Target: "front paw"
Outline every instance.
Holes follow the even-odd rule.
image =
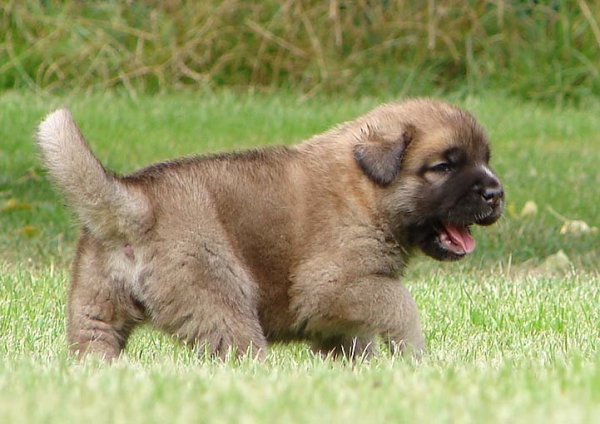
[[[383,336],[390,351],[394,355],[399,355],[405,357],[409,357],[417,360],[421,359],[426,352],[427,351],[423,334],[419,332],[408,338],[406,334],[398,335],[394,335],[388,334]]]
[[[360,359],[368,359],[374,356],[378,353],[378,349],[377,342],[371,338],[367,338],[347,336],[332,336],[324,338],[320,338],[313,340],[312,347],[312,351],[326,357],[340,358],[353,360]]]

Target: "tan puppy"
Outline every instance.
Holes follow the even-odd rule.
[[[91,352],[108,359],[119,356],[134,326],[145,321],[219,357],[229,352],[262,355],[271,340],[310,339],[316,351],[353,356],[373,353],[379,336],[384,336],[396,351],[409,346],[418,352],[425,348],[415,301],[398,279],[411,256],[417,249],[438,260],[457,260],[475,248],[468,226],[493,224],[503,212],[504,196],[500,181],[488,165],[490,154],[486,134],[470,114],[446,103],[427,98],[386,105],[293,147],[272,148],[163,162],[122,177],[107,172],[91,152],[68,110],[62,108],[49,115],[39,127],[38,144],[50,175],[81,219],[82,232],[74,263],[68,308],[68,338],[72,351],[82,354]]]

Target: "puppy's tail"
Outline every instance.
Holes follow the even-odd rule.
[[[140,188],[126,183],[117,177],[108,173],[91,151],[68,109],[62,108],[50,113],[39,126],[37,134],[37,143],[50,177],[65,196],[68,202],[75,210],[84,225],[99,239],[132,238],[152,226],[153,216],[150,201]]]

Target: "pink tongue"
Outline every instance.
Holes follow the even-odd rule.
[[[475,241],[467,228],[463,226],[457,227],[451,225],[447,223],[444,223],[444,226],[451,240],[454,244],[458,246],[467,253],[471,253],[475,247]]]

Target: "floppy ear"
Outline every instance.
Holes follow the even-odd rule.
[[[371,131],[366,137],[365,141],[356,145],[354,149],[354,157],[361,170],[373,181],[379,185],[386,186],[392,182],[400,170],[401,162],[405,149],[412,140],[414,133],[414,127],[411,125],[407,125],[405,130],[399,135],[397,139],[387,140]]]

